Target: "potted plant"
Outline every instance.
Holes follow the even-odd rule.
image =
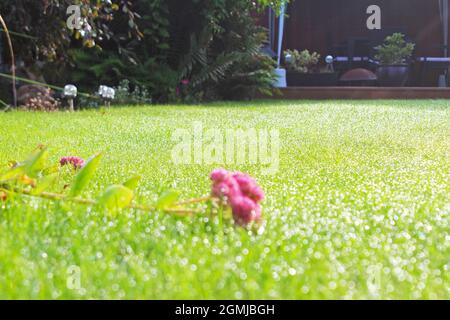
[[[409,66],[408,62],[412,55],[415,47],[415,43],[410,43],[405,40],[405,36],[401,33],[395,33],[390,36],[386,37],[383,44],[374,48],[377,52],[375,59],[379,61],[380,65],[377,70],[378,81],[381,86],[404,86],[408,78],[409,70]]]
[[[300,52],[296,50],[285,50],[285,63],[287,71],[287,86],[334,86],[337,84],[338,78],[336,73],[325,70],[320,70],[319,65],[320,55],[316,52],[309,53],[309,50],[304,50]]]

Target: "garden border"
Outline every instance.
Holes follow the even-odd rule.
[[[277,89],[280,93],[279,95],[275,91],[272,96],[258,94],[255,99],[285,99],[289,100],[304,99],[318,100],[341,99],[450,99],[450,88],[418,87],[289,87]]]

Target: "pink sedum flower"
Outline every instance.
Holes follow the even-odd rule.
[[[223,169],[215,169],[210,175],[210,179],[215,183],[221,182],[224,181],[227,176],[229,176],[229,172],[227,170]]]
[[[256,220],[256,209],[258,205],[251,199],[247,197],[243,196],[238,196],[231,199],[231,206],[233,214],[233,218],[238,225],[247,225],[252,222]]]
[[[240,172],[235,172],[233,176],[239,185],[240,188],[243,194],[258,202],[264,200],[265,195],[261,188],[259,187],[254,179],[248,175]]]
[[[68,165],[72,165],[74,169],[80,169],[85,165],[85,161],[82,158],[74,156],[68,156],[66,157],[62,157],[60,160],[60,165],[63,166]]]
[[[213,183],[212,188],[212,196],[219,198],[224,200],[225,204],[231,207],[235,222],[239,225],[245,226],[255,221],[260,221],[262,217],[260,202],[264,199],[264,193],[253,178],[246,174],[239,172],[231,173],[224,169],[216,169],[209,175]]]
[[[220,182],[216,183],[213,184],[212,193],[212,195],[218,198],[225,198],[230,199],[241,194],[238,183],[231,177],[229,177],[224,180]]]

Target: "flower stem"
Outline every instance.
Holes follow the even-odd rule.
[[[176,205],[182,205],[198,203],[205,202],[210,200],[213,198],[210,196],[206,196],[204,197],[191,199],[179,201],[180,202],[176,202]]]
[[[34,194],[30,191],[26,190],[16,190],[12,191],[5,188],[0,188],[0,191],[3,191],[7,193],[12,193],[23,194],[28,196],[57,201],[58,200],[65,200],[80,204],[87,205],[95,205],[99,203],[94,200],[90,199],[76,198],[71,198],[64,195],[55,193],[43,192],[38,194]],[[199,213],[202,211],[198,209],[174,208],[161,209],[164,212],[181,216],[191,215],[195,213]],[[132,204],[126,207],[129,209],[134,209],[142,211],[151,212],[159,211],[156,207],[141,205]],[[194,202],[188,202],[191,203],[196,203]]]

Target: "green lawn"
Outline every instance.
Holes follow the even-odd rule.
[[[138,201],[152,202],[167,188],[178,188],[186,198],[209,194],[210,185],[208,175],[211,169],[224,165],[174,165],[171,160],[171,151],[176,143],[170,138],[177,128],[192,128],[194,121],[202,121],[204,128],[233,129],[244,128],[279,129],[281,143],[279,172],[274,175],[262,175],[260,165],[226,165],[226,169],[246,171],[256,178],[268,195],[263,205],[266,224],[264,232],[258,234],[234,227],[220,228],[215,221],[205,221],[203,217],[179,218],[164,214],[125,210],[115,218],[83,206],[22,198],[0,204],[0,298],[113,298],[166,299],[191,298],[272,299],[431,298],[450,299],[450,235],[449,230],[450,190],[450,101],[425,101],[297,102],[259,102],[218,104],[199,106],[159,106],[115,108],[103,113],[96,111],[41,113],[22,112],[0,113],[0,165],[5,168],[9,160],[21,160],[39,144],[48,144],[52,162],[56,163],[61,156],[76,155],[86,158],[100,151],[106,153],[95,179],[89,186],[86,196],[93,197],[110,184],[122,182],[134,174],[142,174]],[[67,284],[79,271],[81,288]]]

